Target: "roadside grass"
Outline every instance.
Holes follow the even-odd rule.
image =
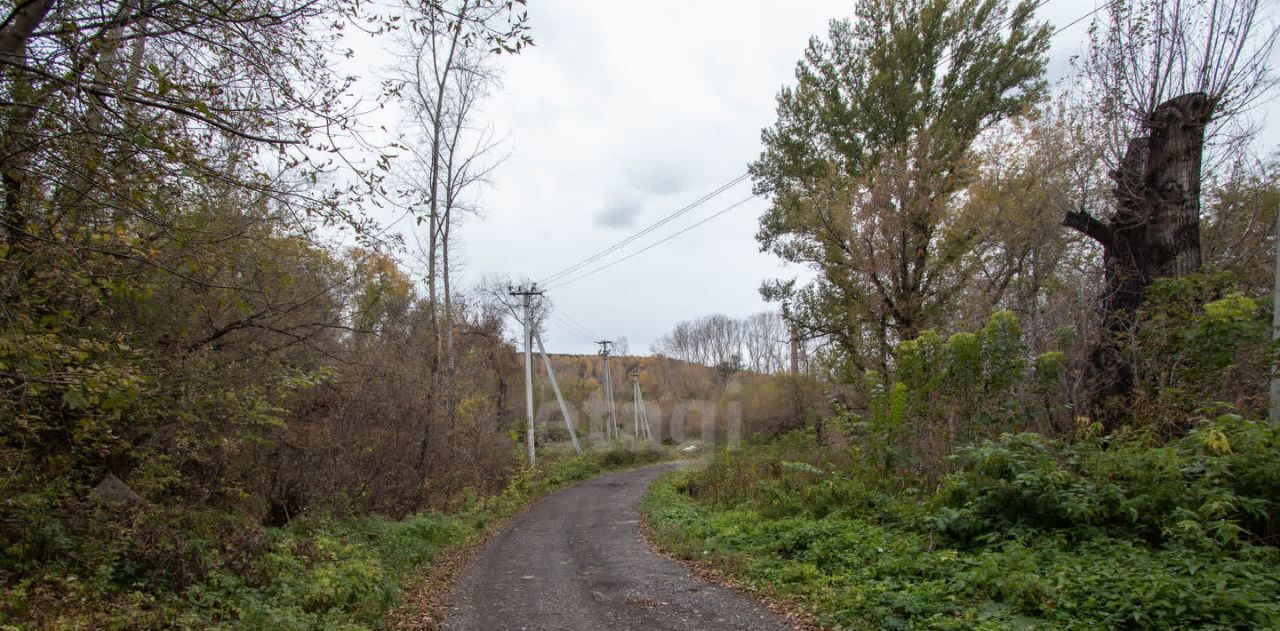
[[[166,562],[198,565],[198,579],[181,587],[144,572],[125,544],[113,551],[76,550],[66,566],[46,568],[40,580],[5,586],[0,603],[0,629],[235,629],[292,630],[384,628],[384,615],[400,601],[404,589],[418,582],[432,567],[432,562],[440,553],[470,544],[544,494],[605,472],[666,460],[670,455],[663,450],[618,448],[563,458],[538,468],[521,470],[499,495],[467,497],[456,512],[418,514],[397,521],[376,515],[344,519],[303,517],[282,528],[261,528],[213,515],[186,517],[185,527],[175,532],[191,559]]]
[[[962,467],[935,492],[889,480],[857,464],[845,448],[821,453],[793,439],[719,456],[706,470],[672,472],[652,486],[642,505],[653,542],[670,554],[723,573],[736,582],[798,605],[823,625],[837,629],[1065,629],[1182,628],[1247,629],[1280,628],[1280,552],[1249,532],[1260,517],[1276,515],[1275,428],[1236,422],[1168,448],[1113,443],[1067,446],[1024,435],[1006,438],[961,453]],[[1223,437],[1234,441],[1235,449],[1223,449]]]

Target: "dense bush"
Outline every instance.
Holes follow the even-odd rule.
[[[599,464],[603,468],[618,468],[631,467],[656,462],[668,456],[667,452],[649,443],[646,443],[633,448],[620,446],[616,446],[603,451],[590,453],[586,456]]]
[[[717,565],[742,580],[801,603],[835,628],[1280,628],[1280,532],[1280,426],[1247,419],[1264,411],[1266,370],[1272,354],[1266,309],[1222,275],[1195,275],[1154,285],[1135,334],[1121,339],[1134,381],[1133,397],[1108,412],[1123,420],[1110,435],[1075,408],[1069,385],[1081,370],[1063,350],[1030,356],[1012,313],[995,313],[983,329],[944,336],[929,330],[897,346],[892,374],[867,373],[865,406],[843,410],[842,420],[853,445],[818,444],[811,433],[801,432],[720,454],[705,471],[680,475],[654,488],[645,506],[656,539],[679,555]]]
[[[100,628],[241,628],[286,629],[347,628],[375,625],[395,602],[405,578],[425,569],[439,549],[464,543],[477,533],[476,522],[463,515],[423,514],[398,521],[375,515],[344,520],[300,518],[285,528],[263,528],[235,515],[139,508],[127,509],[127,520],[93,513],[121,509],[101,507],[79,516],[98,526],[60,538],[64,562],[45,565],[39,573],[10,585],[0,606],[0,624],[7,628],[95,629]]]
[[[656,541],[677,555],[718,566],[742,581],[803,605],[827,625],[842,629],[1179,628],[1276,628],[1280,623],[1280,553],[1272,544],[1277,502],[1280,497],[1277,430],[1268,424],[1227,416],[1201,426],[1178,443],[1163,446],[1131,436],[1097,436],[1097,426],[1086,427],[1080,442],[1065,444],[1029,434],[1008,435],[957,454],[958,468],[937,491],[884,477],[877,467],[863,464],[856,447],[814,450],[805,434],[718,457],[705,471],[680,473],[652,488],[643,506]]]
[[[1176,279],[1160,279],[1148,291],[1148,302],[1140,312],[1139,330],[1123,340],[1128,356],[1132,358],[1135,382],[1133,399],[1124,403],[1123,415],[1167,438],[1180,436],[1201,416],[1206,402],[1223,402],[1249,416],[1266,414],[1268,372],[1275,349],[1271,341],[1270,297],[1260,301],[1241,292],[1239,283],[1228,273],[1190,275]]]
[[[466,493],[453,512],[412,515],[399,520],[376,515],[347,518],[302,517],[281,528],[266,528],[232,512],[177,510],[144,505],[84,504],[75,515],[38,521],[21,546],[10,547],[0,559],[0,577],[6,587],[0,602],[0,628],[49,628],[68,629],[237,628],[297,630],[377,627],[408,579],[425,571],[440,550],[470,542],[500,518],[516,513],[537,495],[608,470],[653,462],[667,456],[663,450],[618,448],[547,461],[538,469],[520,469],[499,494]],[[77,532],[65,531],[64,522],[81,525]]]
[[[776,441],[755,445],[748,449],[718,452],[712,464],[701,475],[682,480],[680,490],[702,501],[724,509],[746,505],[768,517],[802,516],[820,518],[837,511],[854,511],[883,506],[890,497],[886,486],[867,470],[852,450],[838,447],[814,448],[812,431],[797,431],[782,436]]]
[[[1057,530],[1072,538],[1086,538],[1103,531],[1116,536],[1132,535],[1154,545],[1177,539],[1184,544],[1214,547],[1264,542],[1273,538],[1280,506],[1280,429],[1265,422],[1249,421],[1235,415],[1224,415],[1191,431],[1186,437],[1164,446],[1150,446],[1137,439],[1090,437],[1070,444],[1046,439],[1036,434],[1008,435],[959,452],[962,469],[950,477],[940,495],[939,530],[964,542],[1004,539],[1012,532],[1028,530]]]
[[[1052,429],[1056,416],[1053,402],[1060,398],[1063,357],[1059,351],[1042,354],[1029,364],[1018,318],[1010,311],[996,311],[983,328],[973,332],[958,332],[945,339],[934,330],[924,330],[917,338],[901,342],[896,349],[896,367],[892,382],[873,370],[864,377],[869,391],[867,409],[847,415],[847,427],[862,438],[869,456],[886,469],[937,477],[947,469],[946,455],[960,445],[1037,421],[1040,427]],[[1051,405],[1028,405],[1030,397]]]

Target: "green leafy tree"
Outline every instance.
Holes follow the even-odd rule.
[[[767,283],[762,293],[787,305],[786,315],[810,337],[829,337],[840,347],[844,359],[859,366],[887,368],[892,344],[938,324],[973,270],[965,258],[980,234],[953,221],[961,195],[974,175],[972,146],[984,131],[1036,103],[1043,93],[1043,73],[1049,30],[1033,18],[1034,2],[1024,1],[1012,7],[1003,0],[860,0],[851,19],[832,21],[827,39],[813,38],[796,70],[797,85],[783,89],[777,99],[777,122],[763,133],[765,150],[751,168],[757,192],[772,194],[773,204],[763,217],[757,237],[763,248],[790,262],[806,265],[817,272],[817,279],[802,287],[791,281]]]

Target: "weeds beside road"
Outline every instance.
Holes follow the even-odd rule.
[[[643,504],[653,540],[670,554],[714,569],[747,586],[799,604],[823,624],[842,629],[922,629],[1280,628],[1280,551],[1249,530],[1274,510],[1277,430],[1265,424],[1229,418],[1169,446],[1153,447],[1119,438],[1102,438],[1066,445],[1031,435],[1008,436],[960,453],[961,468],[937,490],[887,479],[859,461],[853,447],[813,449],[811,433],[718,456],[707,470],[675,472],[656,482]]]

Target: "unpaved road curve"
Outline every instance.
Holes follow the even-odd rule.
[[[746,594],[701,582],[680,564],[654,554],[640,536],[638,503],[651,482],[674,465],[657,466],[607,475],[569,487],[539,501],[482,549],[451,594],[443,628],[449,631],[610,631],[615,630],[784,631],[792,628]]]

